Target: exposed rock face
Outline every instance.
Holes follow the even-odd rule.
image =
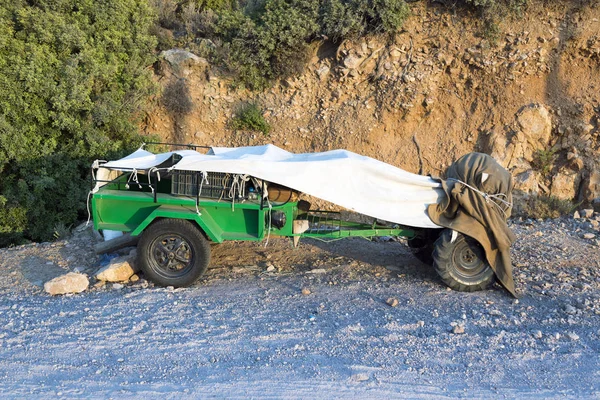
[[[281,81],[259,93],[252,93],[230,82],[230,76],[221,75],[217,67],[208,71],[195,65],[205,61],[179,48],[162,53],[161,68],[155,68],[157,85],[169,85],[173,78],[185,77],[194,111],[180,118],[168,113],[162,101],[149,113],[142,127],[146,134],[155,134],[167,141],[231,147],[270,143],[294,152],[324,151],[343,148],[378,159],[412,172],[436,175],[461,156],[474,150],[489,153],[513,174],[520,190],[549,195],[553,176],[563,168],[587,180],[578,189],[586,189],[585,199],[597,199],[592,178],[587,188],[587,181],[596,166],[600,144],[600,125],[597,83],[600,79],[597,26],[600,8],[583,7],[578,18],[577,35],[566,42],[561,36],[565,13],[570,6],[558,2],[550,7],[531,5],[526,16],[505,26],[498,47],[463,28],[446,9],[436,9],[422,2],[410,2],[414,13],[396,35],[383,37],[377,35],[347,40],[335,45],[326,40],[311,45],[312,56],[303,73]],[[228,127],[239,106],[249,100],[259,102],[265,119],[274,127],[268,136],[247,132],[232,131]],[[571,190],[557,189],[565,186],[559,174],[554,193],[571,197]],[[574,197],[584,199],[584,191]]]
[[[89,280],[85,274],[71,272],[55,278],[49,281],[44,284],[44,289],[48,294],[54,295],[83,292],[89,285]]]
[[[137,266],[135,261],[136,255],[136,251],[132,250],[129,255],[113,259],[108,265],[97,272],[95,276],[99,281],[116,282],[121,282],[128,281],[130,277],[140,270],[138,266]]]

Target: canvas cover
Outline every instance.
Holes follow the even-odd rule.
[[[288,187],[371,217],[413,227],[432,228],[440,228],[427,216],[427,207],[431,204],[437,204],[445,195],[441,183],[428,177],[414,174],[380,161],[345,150],[337,150],[320,153],[295,154],[271,145],[234,148],[213,147],[207,155],[191,150],[171,152],[156,155],[141,149],[122,159],[102,164],[103,168],[127,170],[145,170],[156,167],[167,160],[176,152],[183,158],[171,168],[177,170],[219,172],[246,175]]]
[[[499,164],[489,155],[481,153],[470,153],[460,158],[447,169],[444,179],[438,179],[442,184],[445,194],[442,200],[438,203],[430,205],[428,211],[431,218],[436,224],[452,229],[474,238],[483,246],[488,261],[500,282],[513,296],[517,297],[514,285],[510,255],[510,248],[516,237],[507,225],[506,220],[510,216],[512,205],[512,190],[513,186],[511,174]]]

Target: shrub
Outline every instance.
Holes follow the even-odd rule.
[[[242,3],[244,7],[223,8],[215,11],[213,22],[209,27],[205,21],[197,32],[222,44],[214,59],[228,70],[236,79],[239,84],[258,90],[267,87],[273,79],[284,78],[301,72],[306,64],[309,56],[309,44],[323,35],[330,37],[334,41],[371,32],[393,32],[399,29],[410,11],[404,0],[329,0],[322,2],[315,0],[259,0],[254,2]]]
[[[266,135],[271,131],[271,127],[264,118],[261,108],[255,103],[246,103],[240,110],[236,116],[232,121],[230,125],[233,130],[245,130],[261,132]]]
[[[562,216],[572,214],[579,205],[569,200],[560,199],[554,196],[529,196],[521,205],[515,216],[519,216],[529,218],[543,218],[558,218]]]
[[[520,16],[528,4],[528,0],[462,0],[467,5],[473,7],[479,12],[482,18],[482,23],[480,31],[480,35],[494,44],[498,39],[501,31],[499,25],[501,18],[504,18],[508,16]]]
[[[556,149],[551,148],[547,150],[539,150],[535,153],[533,158],[532,167],[538,171],[544,176],[547,176],[551,171],[555,162],[557,157],[556,153]]]
[[[56,226],[69,226],[85,213],[86,192],[89,188],[89,167],[93,159],[116,156],[140,144],[136,116],[142,111],[153,89],[148,68],[154,61],[153,51],[157,41],[148,32],[155,19],[154,11],[145,0],[108,0],[99,2],[71,0],[37,0],[33,2],[4,2],[0,7],[0,195],[3,199],[0,205],[0,241],[16,242],[24,238],[40,241],[52,239]]]
[[[185,116],[191,112],[193,108],[193,103],[185,79],[177,79],[170,82],[164,89],[161,99],[162,104],[171,115],[175,117]]]
[[[239,83],[253,89],[262,89],[268,86],[271,79],[284,78],[302,70],[306,62],[308,40],[316,34],[318,26],[316,22],[318,10],[318,1],[299,1],[267,0],[257,8],[248,8],[244,10],[226,10],[218,14],[213,33],[223,44],[220,54],[220,61],[237,79]]]

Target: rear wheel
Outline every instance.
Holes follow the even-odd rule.
[[[141,269],[148,279],[159,285],[179,287],[188,286],[197,280],[207,269],[210,258],[210,245],[198,228],[190,221],[179,219],[162,219],[152,224],[143,234],[138,245]]]
[[[490,286],[495,280],[495,276],[494,272],[486,259],[484,249],[475,239],[450,229],[445,229],[441,234],[434,244],[433,259],[435,268],[444,283],[451,288],[458,291],[469,292],[483,290]]]

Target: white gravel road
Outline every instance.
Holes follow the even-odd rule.
[[[348,240],[327,244],[305,241],[299,249],[292,249],[287,240],[272,240],[267,249],[256,243],[231,243],[213,247],[213,267],[202,281],[186,289],[158,288],[143,280],[113,290],[111,283],[77,295],[50,297],[39,287],[52,276],[76,268],[91,275],[101,262],[92,252],[93,237],[88,230],[62,241],[0,250],[0,392],[3,398],[323,398],[600,398],[600,257],[594,226],[587,220],[560,220],[515,222],[512,226],[519,238],[513,252],[517,285],[523,296],[518,302],[499,287],[472,294],[449,291],[440,284],[432,268],[420,264],[402,243]],[[455,324],[465,328],[463,335],[451,332]],[[385,303],[390,296],[399,300],[395,308]]]

